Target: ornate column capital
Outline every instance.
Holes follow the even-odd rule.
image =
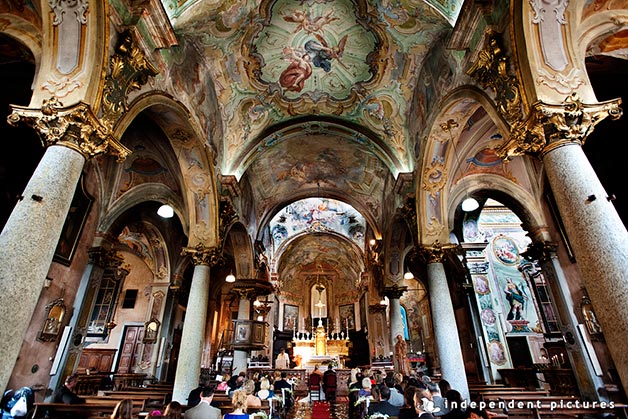
[[[131,151],[124,146],[113,136],[108,128],[102,125],[88,104],[81,102],[72,106],[65,107],[54,96],[43,102],[41,109],[24,107],[12,105],[12,112],[7,119],[9,124],[15,126],[20,122],[32,126],[38,133],[45,148],[51,145],[61,145],[72,149],[80,153],[87,159],[103,153],[107,153],[117,156],[118,162],[122,162]]]
[[[183,256],[189,256],[192,258],[194,265],[200,265],[213,266],[221,264],[224,260],[222,256],[221,251],[216,247],[206,247],[199,243],[194,247],[183,247],[181,254]]]
[[[506,160],[518,155],[531,154],[541,157],[553,150],[562,146],[575,143],[582,145],[593,130],[595,125],[607,117],[618,119],[623,113],[620,107],[621,99],[616,99],[593,104],[583,104],[576,92],[571,94],[561,104],[548,104],[540,101],[533,104],[527,119],[516,121],[511,125],[511,130],[509,139],[495,151]]]
[[[547,241],[542,242],[534,242],[528,246],[527,250],[526,250],[520,254],[526,259],[531,260],[545,261],[549,260],[556,255],[558,244]]]
[[[408,288],[407,286],[399,286],[396,284],[392,285],[394,286],[389,286],[384,288],[384,290],[383,295],[389,298],[390,299],[399,299]]]
[[[381,304],[373,304],[368,306],[368,310],[370,314],[382,313],[386,311],[387,307],[387,305]]]
[[[428,264],[433,263],[441,263],[444,257],[446,252],[451,251],[458,248],[458,245],[449,243],[450,244],[442,244],[437,240],[431,245],[425,245],[421,246],[420,251],[423,257]]]

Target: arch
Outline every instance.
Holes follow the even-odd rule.
[[[186,213],[184,224],[188,233],[189,245],[194,246],[199,243],[209,247],[217,245],[219,241],[218,200],[217,186],[215,184],[215,168],[209,157],[207,144],[203,139],[198,126],[191,122],[190,113],[185,106],[173,99],[170,95],[160,92],[152,92],[141,95],[132,102],[127,113],[118,122],[113,130],[115,136],[119,138],[137,116],[142,112],[155,116],[154,120],[168,138],[173,149],[181,171],[185,192],[184,198]]]
[[[439,110],[430,121],[431,128],[423,143],[421,159],[418,165],[420,183],[418,181],[416,186],[418,237],[420,243],[429,243],[438,240],[443,243],[448,241],[448,231],[445,227],[449,224],[448,213],[448,190],[451,186],[452,168],[458,166],[458,158],[453,154],[462,155],[461,150],[455,151],[451,144],[459,141],[464,125],[475,112],[481,108],[486,112],[486,116],[496,127],[499,131],[505,134],[509,133],[509,127],[499,114],[493,103],[483,91],[471,86],[463,86],[452,91],[444,97],[439,106]],[[480,140],[470,137],[467,147],[471,147]],[[449,121],[454,121],[456,125],[448,126]]]
[[[124,199],[120,199],[113,203],[109,211],[101,219],[98,225],[98,231],[104,232],[108,231],[114,222],[125,212],[131,208],[143,202],[150,201],[155,201],[172,205],[185,230],[190,226],[185,225],[187,219],[185,216],[184,205],[180,197],[175,194],[171,189],[164,185],[159,183],[144,183],[133,188],[124,194]]]
[[[331,198],[345,203],[350,205],[360,213],[364,218],[368,227],[373,231],[375,237],[381,237],[382,231],[372,214],[361,202],[350,195],[342,195],[327,191],[323,188],[320,188],[320,195],[313,193],[313,189],[302,189],[292,195],[290,200],[285,200],[270,208],[267,211],[260,219],[256,240],[262,240],[265,233],[266,228],[277,213],[284,208],[297,201],[315,196],[319,198]]]
[[[9,35],[17,40],[30,50],[35,60],[36,68],[35,74],[37,75],[42,57],[42,36],[41,29],[36,27],[30,22],[18,16],[7,13],[0,13],[0,20],[9,23],[5,25],[4,24],[0,32]]]
[[[459,205],[467,195],[471,195],[484,198],[493,197],[503,204],[512,209],[515,213],[522,221],[526,227],[525,230],[532,231],[537,227],[546,226],[546,219],[543,212],[541,203],[538,202],[537,198],[524,189],[509,180],[497,175],[487,174],[481,175],[472,175],[468,176],[471,185],[470,189],[466,190],[464,185],[458,184],[451,189],[447,212],[447,219],[449,220],[448,231],[453,231],[458,220],[456,216],[459,212]]]

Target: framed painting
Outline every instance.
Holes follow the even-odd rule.
[[[354,304],[348,304],[339,306],[340,326],[341,330],[355,330],[355,321]]]
[[[87,193],[84,187],[84,177],[82,175],[78,184],[67,215],[54,255],[54,261],[58,262],[67,266],[70,265],[78,244],[79,239],[94,199]]]
[[[297,330],[297,324],[299,312],[299,307],[294,305],[284,304],[283,330],[284,331],[293,331]]]

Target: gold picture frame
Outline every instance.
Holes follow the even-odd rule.
[[[59,298],[46,305],[46,317],[43,323],[42,328],[37,336],[37,340],[45,342],[52,342],[56,341],[63,326],[63,322],[66,311],[66,307],[62,298]]]
[[[145,343],[155,343],[159,334],[160,323],[158,319],[153,318],[146,322],[144,328],[144,336],[142,342]]]

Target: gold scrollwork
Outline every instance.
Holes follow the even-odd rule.
[[[110,59],[110,73],[105,79],[105,83],[102,101],[103,115],[103,119],[105,126],[112,127],[122,114],[128,109],[127,98],[130,91],[135,90],[139,90],[143,85],[147,83],[149,77],[153,77],[158,74],[157,68],[147,60],[142,51],[136,44],[130,32],[125,32],[120,37],[120,41],[117,47],[116,52]]]
[[[52,97],[43,101],[41,109],[23,107],[12,105],[12,112],[7,119],[9,124],[14,126],[21,122],[31,125],[39,134],[43,145],[47,147],[54,144],[62,145],[75,150],[87,158],[90,158],[102,153],[109,153],[117,156],[119,162],[124,160],[130,151],[111,135],[110,130],[102,125],[91,109],[89,105],[83,102],[66,108],[56,97]]]
[[[444,170],[445,166],[442,158],[434,158],[432,161],[430,166],[426,168],[423,178],[423,186],[424,190],[428,191],[432,198],[436,198],[440,190],[442,190],[445,185],[447,181],[447,174]]]
[[[508,74],[508,63],[507,58],[496,33],[489,31],[487,35],[486,42],[484,49],[480,51],[477,61],[468,69],[467,74],[475,78],[483,88],[490,88],[494,91],[497,108],[503,117],[511,124],[522,119],[522,106],[520,92],[520,84],[516,76]]]

